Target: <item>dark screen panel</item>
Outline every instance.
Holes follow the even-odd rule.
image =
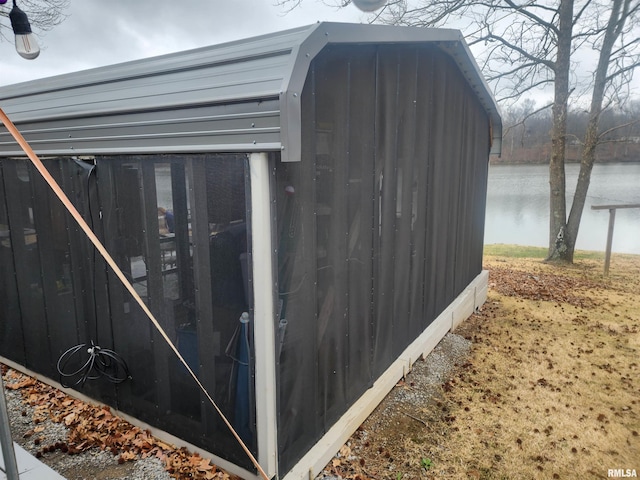
[[[388,45],[375,47],[329,46],[314,60],[303,93],[303,152],[301,163],[276,165],[280,295],[283,315],[287,322],[278,369],[279,451],[280,473],[286,472],[395,359],[480,272],[482,241],[475,228],[484,216],[484,209],[476,207],[479,196],[476,162],[487,163],[486,144],[479,145],[483,152],[479,155],[476,131],[486,129],[478,102],[467,102],[473,95],[451,60],[437,49]]]
[[[0,351],[4,356],[21,364],[25,364],[24,335],[21,317],[21,311],[11,233],[12,225],[9,220],[7,209],[10,198],[7,197],[5,186],[6,170],[10,179],[14,177],[14,168],[12,160],[0,160],[0,167]]]
[[[80,161],[72,158],[47,159],[47,168],[105,246],[241,436],[255,453],[255,407],[253,364],[250,232],[247,223],[249,195],[247,155],[173,155],[100,157]],[[127,363],[132,378],[116,386],[102,378],[76,384],[84,393],[251,470],[251,463],[211,405],[204,401],[200,390],[148,319],[44,181],[26,160],[2,160],[0,200],[2,328],[0,353],[52,379],[59,379],[55,366],[62,353],[85,342],[111,349]],[[249,323],[240,329],[242,312],[249,313]],[[79,379],[64,379],[69,386]]]
[[[39,173],[25,160],[4,160],[5,197],[7,201],[8,222],[10,226],[10,238],[14,261],[20,307],[25,351],[25,366],[55,379],[55,369],[51,354],[40,264],[40,243],[45,241],[49,232],[37,230],[37,217],[45,212],[36,211],[34,203],[34,180]]]
[[[373,227],[374,241],[374,336],[373,357],[374,377],[379,376],[392,361],[394,340],[398,333],[393,330],[394,305],[396,218],[398,172],[396,155],[397,149],[397,137],[398,69],[397,50],[391,46],[384,46],[377,56],[376,127],[376,178],[378,185],[373,193],[376,200],[376,219]]]
[[[410,301],[413,289],[422,291],[422,282],[411,283],[413,268],[420,269],[420,259],[413,258],[414,248],[412,244],[413,237],[412,232],[415,209],[413,204],[414,186],[419,165],[427,159],[417,157],[416,150],[420,127],[417,123],[418,93],[418,53],[415,48],[398,51],[397,64],[398,77],[397,82],[397,134],[396,160],[398,167],[396,186],[396,218],[394,263],[395,261],[394,310],[394,359],[398,356],[421,330],[419,322],[416,329],[412,323],[412,315]]]
[[[375,156],[375,103],[369,100],[375,98],[376,84],[376,49],[372,47],[363,47],[355,54],[349,56],[349,106],[348,127],[349,137],[347,149],[348,155],[346,162],[347,175],[346,179],[347,189],[346,209],[348,213],[348,220],[346,234],[348,273],[348,315],[345,320],[348,324],[348,349],[347,353],[349,360],[346,373],[348,401],[352,402],[360,396],[362,391],[370,386],[373,381],[371,361],[373,354],[373,276],[372,272],[374,205],[372,193],[376,185],[375,164],[372,160]]]
[[[325,431],[333,424],[347,400],[348,341],[348,304],[349,300],[348,275],[348,207],[347,203],[348,175],[348,145],[350,122],[349,86],[350,64],[328,55],[315,66],[316,95],[327,100],[316,104],[316,206],[317,310],[318,314],[317,337],[319,393],[321,400],[321,410]]]

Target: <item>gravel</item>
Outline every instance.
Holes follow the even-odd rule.
[[[444,383],[447,379],[449,374],[456,364],[464,361],[470,350],[471,342],[458,334],[447,333],[425,360],[416,362],[407,378],[414,388],[406,389],[396,389],[390,393],[397,401],[417,404],[426,402],[431,398],[434,388]]]
[[[96,449],[92,449],[78,454],[71,455],[64,453],[54,446],[66,443],[67,435],[67,429],[64,425],[47,419],[36,424],[33,419],[34,408],[23,402],[21,392],[5,389],[9,417],[13,439],[27,451],[39,459],[68,480],[171,480],[170,475],[165,471],[162,463],[156,458],[147,458],[118,464],[118,458],[109,452]],[[42,453],[46,447],[55,447],[52,452]]]
[[[464,362],[469,353],[471,345],[470,341],[459,335],[451,333],[447,333],[430,354],[423,360],[416,361],[404,381],[390,392],[369,420],[377,424],[387,423],[393,419],[396,412],[410,406],[414,407],[428,403],[439,391],[439,386],[445,383],[450,373],[456,365]]]

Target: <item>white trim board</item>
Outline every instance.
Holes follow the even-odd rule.
[[[465,289],[423,332],[376,381],[302,458],[286,475],[283,480],[313,480],[322,470],[340,448],[381,402],[397,383],[402,378],[410,371],[413,364],[418,358],[427,356],[437,345],[447,332],[451,331],[485,302],[488,282],[488,271],[482,271]]]

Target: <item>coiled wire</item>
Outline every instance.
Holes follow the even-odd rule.
[[[96,345],[92,341],[90,345],[82,344],[72,347],[62,354],[58,360],[57,367],[61,385],[66,388],[78,386],[82,387],[87,380],[94,380],[103,377],[112,383],[118,384],[131,377],[125,360],[112,350],[102,348]]]

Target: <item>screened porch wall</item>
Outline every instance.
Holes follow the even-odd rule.
[[[102,156],[80,159],[65,158],[45,159],[46,166],[101,240],[226,415],[255,452],[255,398],[238,398],[234,377],[234,351],[226,352],[243,311],[252,314],[250,191],[248,181],[248,159],[246,155],[201,154],[194,155]],[[100,378],[75,387],[79,391],[250,470],[248,458],[152,324],[105,263],[35,169],[26,159],[0,159],[0,315],[0,354],[51,379],[60,379],[55,365],[63,351],[78,344],[95,342],[99,347],[112,349],[127,362],[132,378],[116,386]],[[253,392],[253,378],[250,374],[248,392]],[[238,404],[242,404],[246,411],[239,415]]]
[[[435,46],[329,46],[313,60],[302,95],[302,155],[300,163],[280,163],[275,167],[276,183],[279,305],[278,406],[279,472],[286,473],[397,357],[481,271],[484,220],[489,144],[489,119],[454,63]]]

